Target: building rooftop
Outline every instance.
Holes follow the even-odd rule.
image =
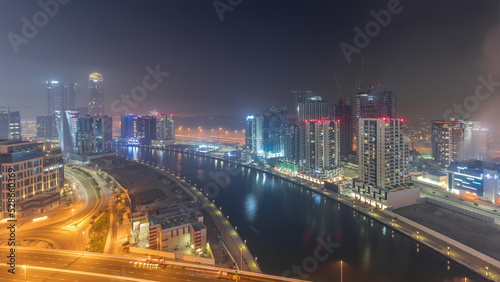
[[[158,210],[154,213],[149,215],[149,220],[151,225],[161,224],[162,229],[166,229],[184,224],[195,223],[199,222],[199,218],[202,218],[202,214],[196,209],[195,209],[191,203],[182,203],[174,205],[162,208]]]

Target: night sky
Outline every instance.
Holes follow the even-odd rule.
[[[499,2],[495,0],[445,0],[435,1],[425,0],[401,1],[398,7],[400,12],[392,15],[391,20],[358,54],[353,54],[351,63],[347,62],[339,46],[342,41],[354,46],[355,26],[363,29],[373,18],[369,11],[377,12],[398,1],[324,0],[241,0],[231,2],[240,4],[223,13],[222,22],[211,1],[178,0],[149,1],[72,0],[59,7],[59,11],[25,43],[20,44],[16,53],[9,39],[9,33],[22,36],[23,16],[33,23],[33,15],[42,9],[38,1],[2,0],[0,4],[0,60],[1,106],[30,106],[20,109],[23,119],[47,114],[45,80],[55,80],[79,83],[78,102],[82,106],[88,102],[87,81],[88,73],[99,72],[104,76],[105,86],[106,114],[119,115],[109,105],[123,94],[129,94],[135,86],[141,86],[148,65],[170,74],[159,86],[148,92],[146,99],[130,112],[144,115],[155,106],[162,113],[187,114],[253,114],[273,105],[293,107],[294,98],[290,91],[296,89],[312,90],[330,102],[338,100],[340,95],[334,79],[336,74],[345,95],[353,94],[356,77],[361,75],[362,57],[365,62],[362,85],[366,88],[373,83],[381,83],[383,88],[397,93],[399,115],[420,113],[440,115],[455,103],[461,103],[478,85],[477,77],[492,75],[500,82],[500,55]],[[492,105],[500,101],[494,97],[480,106]]]

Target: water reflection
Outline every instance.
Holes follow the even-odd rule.
[[[257,212],[257,200],[255,196],[253,195],[247,195],[246,199],[245,200],[245,215],[247,219],[249,222],[253,222],[255,219]]]
[[[259,256],[259,263],[264,272],[279,275],[297,265],[301,266],[305,259],[314,255],[318,238],[322,238],[325,242],[341,243],[340,247],[332,252],[327,260],[318,264],[318,269],[310,275],[307,280],[318,281],[336,281],[339,276],[338,261],[344,260],[344,281],[453,281],[467,276],[467,281],[483,281],[479,277],[452,261],[448,267],[447,260],[425,246],[416,246],[416,242],[403,235],[394,236],[391,229],[330,199],[326,199],[299,186],[268,175],[264,182],[265,175],[249,168],[242,168],[243,173],[230,176],[231,182],[221,189],[215,200],[218,206],[222,206],[224,214],[230,216],[232,223],[238,226],[238,231],[244,239],[248,240],[248,246],[255,256]],[[214,160],[196,156],[182,158],[178,152],[165,151],[164,156],[157,159],[166,169],[175,170],[187,178],[198,181],[198,188],[215,181],[208,174],[217,172],[221,162],[216,165]],[[151,150],[128,148],[118,151],[130,158],[153,161],[156,159]],[[223,167],[227,167],[226,161]]]

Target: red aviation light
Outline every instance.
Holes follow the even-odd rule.
[[[400,118],[400,122],[405,122],[405,119],[404,118]]]

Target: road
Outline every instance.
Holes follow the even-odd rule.
[[[16,236],[17,242],[24,240],[38,240],[48,242],[58,249],[77,250],[85,250],[86,244],[86,231],[93,213],[98,209],[100,202],[95,191],[87,180],[70,170],[65,170],[66,178],[75,184],[77,189],[72,192],[77,194],[74,203],[69,206],[62,205],[42,214],[32,215],[18,220],[17,225],[18,228]],[[0,242],[4,242],[9,234],[3,233],[0,236]],[[33,219],[47,215],[46,219],[34,222]],[[4,229],[8,222],[3,220],[0,224],[0,228]]]
[[[232,226],[228,220],[218,208],[204,196],[202,192],[183,178],[179,177],[179,175],[173,175],[164,171],[166,170],[142,162],[143,165],[147,165],[149,168],[154,169],[172,179],[179,185],[188,189],[192,194],[196,196],[216,226],[226,246],[237,265],[238,269],[247,270],[255,272],[262,272],[255,259],[246,245],[246,242],[242,240],[237,231],[237,229]]]
[[[495,219],[495,223],[500,224],[500,214],[497,212],[492,211],[494,210],[500,210],[498,207],[491,203],[491,204],[476,200],[476,201],[460,197],[445,190],[441,188],[437,188],[418,182],[416,185],[421,188],[421,197],[427,197],[431,198],[465,209],[484,215],[492,217]],[[477,205],[476,207],[475,202]]]
[[[118,242],[118,221],[116,207],[113,201],[114,200],[112,188],[107,188],[107,184],[102,178],[98,176],[95,170],[89,169],[85,167],[78,167],[89,173],[96,180],[98,184],[101,189],[100,191],[103,199],[102,198],[103,205],[110,209],[110,222],[106,244],[104,249],[104,253],[115,254],[117,249],[117,245],[116,242]]]
[[[70,251],[47,250],[28,248],[18,248],[16,252],[16,274],[12,275],[6,271],[10,268],[4,262],[0,263],[0,281],[24,281],[25,272],[28,281],[90,281],[94,279],[105,279],[109,281],[212,281],[217,280],[218,268],[170,262],[164,262],[168,265],[163,268],[147,262],[143,259],[131,257],[97,254],[93,253]],[[247,281],[301,281],[294,279],[288,279],[267,275],[246,273]],[[7,247],[0,247],[0,252],[5,253]],[[26,269],[22,266],[27,265]]]

